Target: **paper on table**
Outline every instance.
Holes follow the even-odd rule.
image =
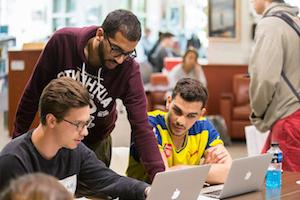
[[[269,133],[269,131],[263,133],[256,129],[257,128],[253,125],[249,126],[246,126],[245,128],[246,142],[247,146],[248,156],[251,156],[260,154],[263,147],[265,143],[267,137]]]

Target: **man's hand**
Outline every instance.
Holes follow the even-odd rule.
[[[228,158],[229,160],[230,156],[228,152],[223,145],[216,145],[218,146],[211,147],[205,151],[204,156],[205,160],[204,161],[205,164],[218,164],[225,163]]]
[[[206,181],[209,183],[213,184],[217,184],[224,183],[227,177],[230,167],[231,167],[232,159],[226,148],[221,144],[218,145],[213,147],[208,148],[204,153],[204,163],[206,164],[210,164],[212,165],[208,174]]]
[[[151,188],[149,185],[147,188],[146,186],[144,193],[146,198],[148,196]]]

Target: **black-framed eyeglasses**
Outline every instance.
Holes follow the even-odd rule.
[[[80,132],[84,129],[85,125],[87,128],[91,128],[91,123],[93,119],[91,118],[87,121],[83,122],[85,121],[80,121],[74,122],[67,120],[63,118],[63,122],[64,121],[74,126],[75,126],[77,131]]]
[[[127,52],[126,52],[121,48],[117,45],[110,42],[109,38],[106,34],[105,36],[110,46],[111,50],[110,52],[113,57],[120,57],[122,55],[126,58],[128,57],[133,58],[137,57],[137,54],[135,48],[133,51]]]

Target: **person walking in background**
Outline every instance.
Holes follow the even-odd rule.
[[[151,63],[153,66],[153,62],[151,56],[155,51],[160,43],[160,42],[162,38],[163,34],[160,30],[158,33],[158,38],[149,52],[147,58],[150,64]]]
[[[201,45],[200,39],[198,37],[194,32],[191,37],[187,42],[187,50],[191,48],[195,48],[197,51],[198,52],[200,51]]]
[[[164,165],[159,153],[151,128],[147,121],[146,98],[140,72],[139,65],[134,59],[136,55],[135,49],[141,37],[141,25],[137,18],[132,12],[123,9],[110,12],[105,19],[102,26],[92,26],[81,28],[64,28],[55,32],[48,42],[40,57],[36,64],[35,69],[29,81],[21,98],[17,111],[14,125],[13,138],[23,134],[28,130],[34,118],[38,108],[38,101],[44,87],[53,79],[64,76],[71,77],[84,85],[88,90],[91,96],[91,125],[89,128],[89,135],[85,138],[83,142],[96,153],[97,157],[109,167],[111,158],[111,133],[114,129],[117,118],[116,101],[117,97],[122,100],[128,113],[128,117],[132,130],[132,137],[136,144],[151,180],[157,172],[164,171]]]
[[[205,75],[201,66],[198,62],[198,54],[195,48],[189,48],[185,53],[182,60],[182,63],[177,64],[168,74],[169,86],[173,89],[178,81],[182,78],[186,78],[187,77],[196,79],[200,81],[205,87],[207,86],[207,82],[205,76]]]
[[[251,0],[252,3],[257,13],[262,14],[262,18],[257,25],[255,35],[255,43],[249,64],[250,84],[250,105],[252,110],[250,118],[252,123],[258,129],[263,132],[271,130],[262,152],[266,152],[270,147],[270,143],[274,141],[278,142],[281,150],[283,151],[283,170],[290,171],[296,171],[300,172],[300,160],[296,155],[300,155],[300,103],[296,96],[283,78],[284,74],[299,94],[300,86],[300,81],[299,77],[300,71],[300,61],[299,57],[300,53],[300,39],[296,32],[291,26],[281,19],[270,15],[278,12],[287,14],[299,27],[298,8],[287,4],[282,0]]]
[[[150,59],[149,60],[150,62],[153,66],[153,72],[162,72],[162,70],[164,66],[164,58],[167,57],[173,57],[176,55],[173,50],[174,40],[174,36],[172,33],[166,32],[167,33],[162,33],[160,37],[160,41],[158,45],[151,55],[150,53],[149,55]]]
[[[69,77],[62,77],[53,80],[46,86],[42,92],[39,103],[39,111],[40,123],[36,129],[31,130],[8,143],[3,149],[0,154],[0,191],[9,184],[11,180],[23,175],[38,172],[46,173],[55,177],[71,192],[77,196],[81,196],[95,198],[106,198],[108,197],[124,199],[138,199],[143,200],[146,196],[146,188],[148,188],[148,184],[126,177],[121,176],[105,166],[103,162],[97,159],[95,154],[81,142],[88,134],[88,129],[91,125],[92,121],[90,114],[90,96],[86,88],[80,83]]]
[[[168,97],[166,105],[168,112],[164,112],[159,110],[153,111],[148,113],[149,119],[149,123],[152,125],[154,134],[157,140],[158,145],[167,170],[172,170],[193,167],[193,165],[208,164],[212,164],[206,181],[210,183],[224,183],[232,162],[232,158],[224,146],[219,134],[208,119],[204,115],[206,111],[205,107],[208,96],[206,88],[197,80],[189,78],[184,78],[179,80],[174,89],[172,95]],[[148,182],[148,177],[143,165],[140,161],[140,158],[133,142],[130,149],[130,155],[129,166],[127,170],[127,176]]]

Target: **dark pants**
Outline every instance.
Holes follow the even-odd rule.
[[[112,139],[110,134],[109,136],[100,141],[95,143],[91,145],[89,145],[89,148],[93,150],[95,153],[98,159],[104,162],[104,164],[108,167],[110,166],[112,150]]]

